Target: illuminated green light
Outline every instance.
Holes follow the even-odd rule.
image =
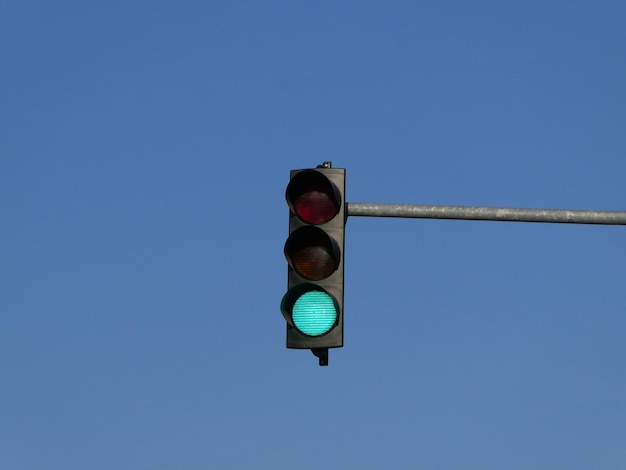
[[[331,330],[335,324],[337,319],[337,311],[332,297],[325,292],[313,290],[305,293],[298,298],[293,307],[292,312],[292,319],[295,326],[301,333],[311,336],[319,336],[324,334]]]

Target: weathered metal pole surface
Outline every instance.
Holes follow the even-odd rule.
[[[431,205],[362,203],[347,203],[347,216],[377,217],[422,218],[473,220],[527,222],[618,225],[626,225],[626,211],[608,211],[518,208],[506,208],[467,206],[453,206]]]

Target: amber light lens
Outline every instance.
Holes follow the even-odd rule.
[[[297,215],[300,219],[307,223],[318,225],[330,221],[339,211],[339,207],[337,201],[324,192],[312,190],[302,194],[295,199],[294,204],[294,208]]]
[[[324,279],[331,275],[337,268],[337,261],[326,248],[319,246],[307,246],[295,252],[292,259],[294,268],[299,275],[307,279],[316,281]]]
[[[305,226],[298,229],[292,233],[286,242],[284,251],[286,259],[299,276],[312,281],[318,281],[327,278],[338,269],[340,261],[340,253],[337,245],[326,232],[319,228],[314,226]]]

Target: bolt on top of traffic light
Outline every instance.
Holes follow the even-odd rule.
[[[284,253],[288,263],[288,289],[281,302],[281,311],[287,322],[287,348],[310,349],[320,360],[320,365],[327,365],[327,349],[343,347],[343,332],[344,236],[346,216],[345,189],[345,169],[332,168],[331,162],[325,162],[322,166],[312,169],[292,170],[286,192],[286,198],[289,209],[289,236],[285,244]]]

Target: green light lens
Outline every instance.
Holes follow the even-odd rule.
[[[300,296],[294,304],[292,312],[292,317],[295,327],[304,334],[311,336],[319,336],[325,334],[335,325],[337,318],[337,313],[334,301],[331,296],[324,292],[318,291],[309,291]]]

